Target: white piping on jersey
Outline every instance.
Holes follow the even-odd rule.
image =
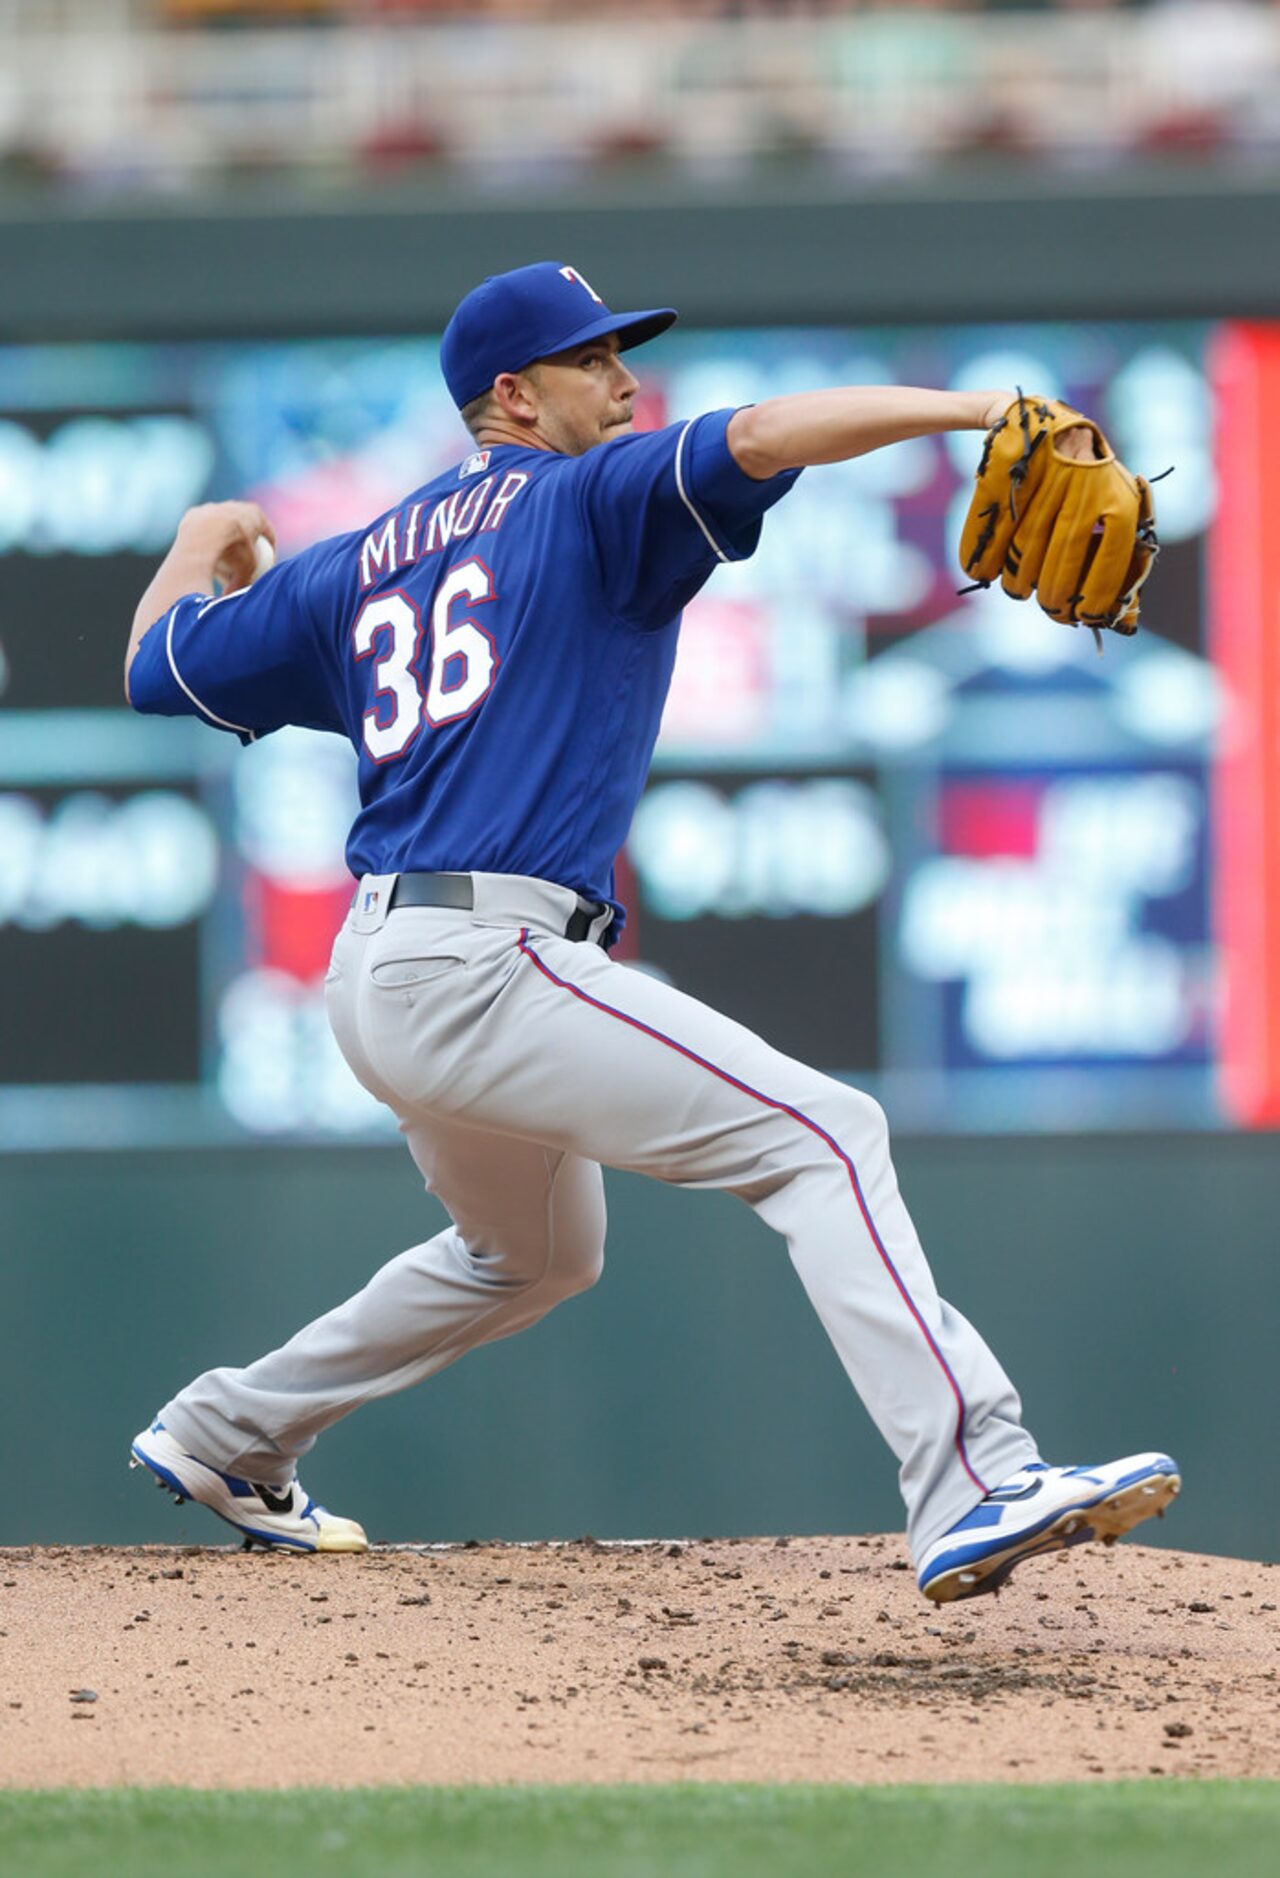
[[[247,727],[232,723],[220,717],[202,702],[186,683],[178,669],[174,656],[172,643],[174,624],[181,601],[179,601],[169,615],[166,631],[166,653],[171,672],[182,691],[205,717],[220,727],[246,735],[256,740],[256,734]],[[202,617],[209,607],[204,607],[197,617]],[[211,601],[209,605],[218,604]]]
[[[216,607],[241,598],[247,593],[248,587],[237,589],[206,601],[198,610],[197,619],[203,619],[206,613]]]
[[[728,563],[731,557],[723,552],[701,515],[691,500],[684,483],[682,461],[685,438],[696,419],[690,419],[684,427],[677,442],[674,465],[678,493],[713,551],[722,563]]]

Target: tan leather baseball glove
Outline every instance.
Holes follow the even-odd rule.
[[[1022,601],[1034,592],[1041,606],[1055,621],[1092,628],[1101,651],[1103,628],[1129,636],[1136,632],[1139,618],[1138,594],[1159,550],[1150,484],[1121,464],[1098,426],[1065,403],[1020,393],[987,435],[961,540],[960,559],[974,586],[988,587],[999,575],[1004,592]]]

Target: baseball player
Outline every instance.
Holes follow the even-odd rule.
[[[850,1379],[897,1459],[920,1589],[938,1602],[994,1590],[1027,1555],[1124,1533],[1179,1492],[1176,1463],[1156,1452],[1088,1468],[1047,1467],[1026,1429],[1014,1388],[978,1332],[939,1295],[896,1184],[883,1111],[865,1094],[786,1057],[733,1020],[609,956],[626,917],[612,873],[649,767],[673,665],[682,609],[720,565],[752,554],[766,514],[807,466],[841,461],[905,438],[993,424],[1011,396],[876,386],[791,395],[633,435],[630,351],[674,322],[672,309],[614,313],[575,268],[547,261],[487,279],[459,304],[442,342],[442,373],[474,441],[463,461],[357,532],[320,543],[252,578],[271,522],[250,502],[193,508],[139,606],[126,655],[126,693],[138,711],[193,715],[248,742],[289,723],[338,732],[358,751],[361,807],[346,852],[357,887],[325,984],[331,1024],[355,1076],[396,1114],[416,1164],[453,1223],[385,1264],[361,1291],[246,1368],[215,1368],[184,1387],[134,1441],[131,1455],[177,1495],[204,1503],[255,1542],[304,1551],[362,1551],[365,1532],[310,1500],[295,1471],[320,1432],[356,1407],[427,1378],[479,1345],[520,1331],[600,1277],[606,1225],[601,1163],[739,1195],[779,1234]]]

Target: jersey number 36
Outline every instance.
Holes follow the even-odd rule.
[[[402,757],[425,721],[436,728],[470,713],[491,690],[499,658],[491,636],[471,618],[451,618],[455,602],[477,604],[494,598],[491,571],[474,558],[452,569],[437,589],[431,607],[428,675],[424,694],[418,665],[424,630],[419,605],[400,589],[370,599],[359,613],[352,632],[356,660],[373,657],[375,689],[372,708],[364,714],[364,746],[375,763]]]

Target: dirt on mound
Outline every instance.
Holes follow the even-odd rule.
[[[1270,1566],[1130,1545],[1065,1552],[1024,1566],[1000,1595],[935,1609],[920,1599],[900,1540],[873,1537],[378,1549],[363,1557],[300,1557],[209,1548],[36,1548],[0,1551],[0,1784],[17,1787],[170,1783],[206,1787],[594,1780],[1030,1781],[1152,1775],[1280,1776],[1280,1571]]]

